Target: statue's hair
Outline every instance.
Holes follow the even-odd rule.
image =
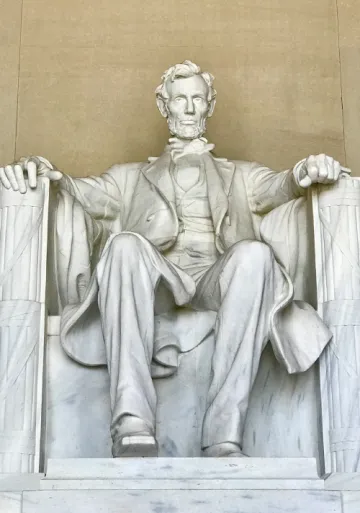
[[[200,67],[194,63],[189,60],[185,60],[183,63],[174,65],[164,72],[162,76],[162,81],[160,85],[156,88],[155,92],[156,96],[166,101],[169,97],[168,93],[166,89],[166,83],[169,81],[173,82],[179,78],[187,78],[198,75],[202,77],[207,84],[209,89],[208,102],[215,98],[216,94],[216,90],[213,88],[213,84],[214,78],[209,72],[202,72]]]

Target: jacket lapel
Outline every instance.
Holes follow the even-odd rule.
[[[164,152],[160,157],[146,165],[142,168],[142,172],[149,182],[150,181],[173,210],[175,209],[175,193],[172,179],[169,171],[171,160],[170,153]]]
[[[214,157],[212,158],[222,182],[224,191],[227,196],[229,196],[231,186],[233,181],[235,169],[235,163],[231,162],[226,159],[216,158]]]

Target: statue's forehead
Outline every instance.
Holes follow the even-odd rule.
[[[204,79],[199,75],[195,75],[195,76],[183,78],[181,77],[175,79],[174,81],[168,80],[166,84],[166,88],[169,96],[179,94],[197,94],[206,96],[208,93],[208,86]]]

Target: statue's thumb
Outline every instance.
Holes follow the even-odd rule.
[[[299,180],[299,185],[303,188],[307,188],[311,186],[312,185],[312,181],[310,177],[307,174],[306,176]]]
[[[60,171],[54,170],[48,170],[47,175],[51,181],[57,181],[61,179],[63,175]]]

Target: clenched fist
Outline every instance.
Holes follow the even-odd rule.
[[[26,193],[27,189],[26,179],[27,177],[30,188],[36,188],[37,184],[37,176],[44,176],[53,181],[57,181],[61,179],[63,175],[60,171],[54,169],[50,162],[41,157],[20,158],[20,161],[14,164],[3,167],[0,167],[0,183],[7,189],[13,189],[14,191],[18,191],[23,194]]]
[[[336,182],[339,178],[341,172],[350,173],[350,170],[341,166],[339,162],[332,158],[324,154],[316,155],[317,156],[312,155],[297,165],[294,170],[298,184],[303,188],[307,188],[316,183],[330,184]]]

